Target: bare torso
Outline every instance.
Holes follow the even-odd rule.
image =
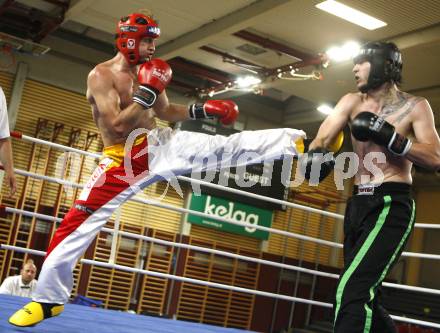
[[[116,113],[112,114],[106,113],[104,122],[101,110],[99,110],[98,105],[95,100],[94,91],[88,87],[87,94],[87,98],[91,106],[94,121],[101,134],[102,139],[105,147],[125,142],[128,135],[119,135],[113,131],[107,124],[112,121],[111,117],[115,118],[117,113],[122,112],[132,103],[132,96],[137,87],[136,74],[130,70],[124,70],[116,63],[112,59],[96,66],[91,73],[98,71],[105,73],[99,80],[107,80],[107,84],[111,82],[113,89],[112,93],[117,94],[116,99],[116,104],[120,104],[115,109]],[[149,109],[146,113],[148,115],[138,119],[130,124],[131,130],[138,128],[152,129],[156,127],[156,123],[153,110]]]
[[[412,163],[404,157],[394,155],[388,151],[386,147],[380,146],[371,141],[363,142],[357,140],[352,136],[353,149],[359,158],[359,169],[355,177],[355,184],[365,183],[368,178],[370,183],[389,182],[402,182],[410,184],[412,183],[411,171]],[[395,126],[397,132],[402,135],[411,138],[415,137],[412,127],[411,114],[416,104],[423,99],[400,91],[397,91],[397,100],[388,103],[384,102],[382,106],[371,98],[367,99],[361,94],[357,94],[358,101],[350,116],[350,123],[360,112],[367,111],[372,112],[382,117],[388,122]],[[384,179],[382,180],[366,168],[363,162],[366,155],[373,152],[383,153],[386,159],[386,163],[380,163],[373,161],[376,168],[380,169],[383,173]]]

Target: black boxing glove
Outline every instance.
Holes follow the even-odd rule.
[[[395,127],[382,118],[371,112],[362,112],[353,119],[351,126],[351,132],[356,139],[360,141],[366,141],[370,140],[379,145],[384,146],[392,153],[399,156],[404,156],[410,150],[412,143],[409,139],[401,135],[395,131]]]
[[[298,166],[302,175],[303,175],[305,179],[310,180],[314,183],[320,182],[326,178],[331,172],[334,168],[335,164],[334,154],[323,148],[315,148],[303,154],[299,157]],[[318,175],[320,177],[317,179]]]

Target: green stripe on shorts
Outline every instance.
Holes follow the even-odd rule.
[[[401,240],[395,250],[390,260],[385,268],[382,273],[379,279],[370,289],[370,302],[374,299],[374,290],[382,282],[386,275],[389,269],[410,233],[414,221],[415,209],[415,203],[413,199],[412,204],[412,209],[411,218],[406,230]],[[364,329],[364,333],[370,332],[371,326],[372,315],[372,311],[366,302],[364,307],[367,313],[367,318]]]
[[[382,227],[385,221],[390,209],[391,201],[391,197],[388,195],[384,197],[384,206],[373,229],[369,234],[367,238],[358,252],[355,257],[351,264],[346,271],[340,280],[337,290],[336,295],[336,305],[334,321],[336,321],[341,304],[342,299],[345,287],[347,283],[350,278],[365,256],[367,252],[376,238]]]

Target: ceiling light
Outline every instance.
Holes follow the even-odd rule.
[[[255,85],[261,83],[261,79],[257,77],[253,76],[247,76],[243,77],[239,77],[235,82],[239,88],[247,88]]]
[[[330,106],[326,104],[323,104],[318,107],[317,108],[318,111],[322,113],[327,115],[331,113],[333,110],[334,109]]]
[[[358,55],[361,45],[360,47],[360,44],[354,41],[347,41],[342,47],[344,53],[348,55],[350,60],[351,59],[353,58],[357,55]]]
[[[327,0],[316,5],[317,8],[339,17],[352,23],[356,24],[365,28],[369,30],[374,30],[383,27],[388,24],[360,11],[338,2],[333,0]]]
[[[341,47],[332,47],[326,51],[326,53],[331,60],[338,62],[346,60],[348,60],[348,58],[344,51]]]
[[[358,53],[360,48],[360,44],[356,42],[352,41],[350,41],[345,43],[342,47],[333,47],[326,51],[327,56],[332,60],[338,62],[349,60],[356,56]]]

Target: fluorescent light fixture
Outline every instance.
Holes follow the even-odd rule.
[[[374,30],[383,27],[388,24],[360,11],[338,2],[333,0],[327,0],[316,5],[317,8],[339,17],[345,20],[363,27],[369,30]]]
[[[243,77],[239,77],[235,82],[239,88],[247,88],[255,85],[261,83],[261,79],[257,77],[253,76],[247,76]]]
[[[360,48],[360,44],[354,41],[350,41],[345,43],[342,47],[332,47],[328,50],[326,52],[327,56],[332,60],[338,62],[349,60],[356,56],[359,52]]]
[[[326,104],[323,104],[318,107],[317,108],[318,111],[322,113],[327,115],[331,113],[333,110],[334,109],[330,106]]]

